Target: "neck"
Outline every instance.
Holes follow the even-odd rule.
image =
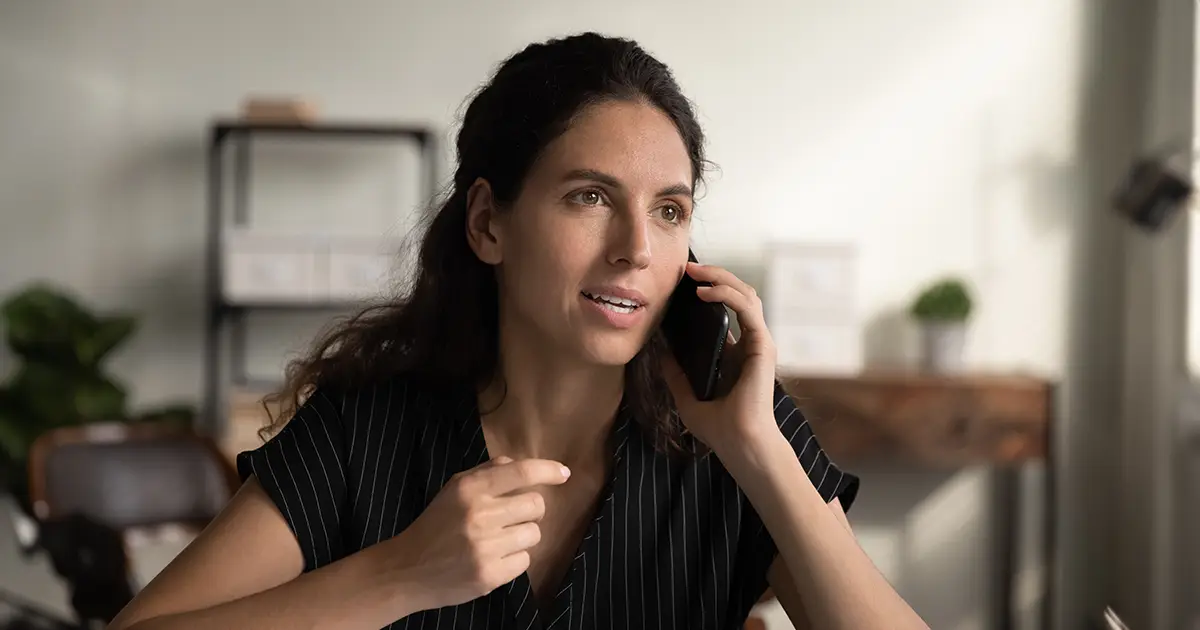
[[[589,466],[602,460],[607,450],[607,439],[614,423],[624,390],[624,366],[597,366],[550,356],[543,346],[507,339],[502,332],[500,359],[496,377],[480,392],[479,401],[485,433],[492,456],[504,455],[514,458],[544,458],[558,461],[570,467]]]

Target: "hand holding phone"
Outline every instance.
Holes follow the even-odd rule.
[[[707,401],[717,398],[722,388],[722,368],[725,345],[730,333],[730,317],[724,304],[703,301],[697,294],[697,287],[703,286],[685,272],[670,299],[662,324],[662,329],[670,349],[687,378],[698,400]],[[693,253],[689,248],[689,262],[698,262]]]
[[[729,271],[717,266],[697,264],[693,255],[687,267],[687,277],[680,282],[664,316],[663,330],[675,359],[664,366],[664,376],[671,390],[680,420],[691,435],[714,450],[723,461],[745,455],[744,450],[726,450],[733,445],[763,444],[781,436],[774,416],[775,394],[779,384],[776,375],[776,350],[765,320],[761,301],[753,287]],[[737,315],[740,335],[735,341],[729,332],[731,312]]]

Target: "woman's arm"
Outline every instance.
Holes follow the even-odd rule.
[[[197,628],[380,628],[415,611],[402,586],[403,580],[385,575],[393,563],[378,561],[373,547],[303,575],[303,559],[297,540],[276,507],[254,477],[249,479],[217,518],[191,544],[136,596],[108,627],[112,630],[167,630]]]
[[[732,367],[723,378],[736,379],[728,393],[711,401],[698,401],[677,361],[668,355],[663,358],[663,371],[684,424],[703,443],[710,446],[743,491],[775,544],[761,566],[778,551],[792,581],[780,580],[780,570],[768,571],[768,578],[780,587],[777,594],[796,624],[823,630],[871,628],[907,629],[928,627],[882,576],[820,493],[831,465],[819,448],[809,451],[816,436],[776,380],[776,351],[756,291],[729,271],[717,267],[688,263],[686,273],[699,282],[711,283],[696,290],[700,300],[723,303],[735,311],[743,336],[724,347]],[[841,487],[848,479],[841,473],[829,501],[856,486]],[[810,456],[807,471],[801,461]],[[814,482],[809,473],[821,475]],[[823,468],[814,468],[825,458]]]
[[[218,518],[128,605],[109,627],[114,630],[176,630],[198,628],[306,628],[371,629],[383,627],[412,613],[457,605],[482,597],[526,571],[529,565],[529,549],[538,543],[545,505],[538,488],[565,483],[569,473],[561,463],[544,460],[513,460],[501,457],[453,476],[422,513],[403,533],[303,574],[303,555],[293,532],[255,477],[251,477]]]
[[[838,502],[827,504],[812,485],[788,440],[777,431],[764,431],[763,437],[747,439],[717,455],[733,475],[762,519],[780,551],[768,574],[772,589],[797,628],[809,627],[822,630],[871,628],[926,629],[927,625],[895,591],[856,542]]]
[[[769,568],[767,576],[773,597],[779,602],[796,630],[813,630],[813,626],[806,610],[798,588],[785,563],[782,558],[776,556]],[[850,526],[840,500],[836,498],[828,504],[830,510],[843,526],[850,530]]]

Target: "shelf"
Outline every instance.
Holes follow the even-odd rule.
[[[207,173],[207,241],[204,407],[200,429],[220,435],[224,430],[225,413],[221,406],[223,390],[247,382],[247,313],[263,311],[285,313],[343,313],[376,303],[385,297],[375,294],[375,276],[386,278],[394,262],[391,252],[367,252],[341,242],[341,237],[320,239],[321,244],[288,242],[288,237],[254,234],[249,207],[254,140],[261,136],[322,139],[329,138],[366,141],[415,140],[421,154],[420,167],[424,172],[422,197],[429,200],[436,195],[438,158],[435,134],[430,127],[365,121],[276,122],[230,119],[212,121],[209,130]]]
[[[219,303],[219,308],[226,313],[235,313],[249,311],[303,312],[326,312],[354,310],[371,304],[373,300],[339,300],[317,301],[289,300],[255,300],[239,301],[226,299]]]
[[[412,138],[423,144],[427,143],[432,136],[430,129],[422,126],[384,123],[326,121],[311,123],[248,121],[231,119],[216,121],[212,127],[213,141],[217,145],[230,136],[261,135],[320,136],[393,139]]]
[[[976,465],[1012,465],[1046,458],[1052,410],[1053,384],[1033,377],[1000,375],[941,376],[899,372],[884,372],[841,377],[793,374],[779,378],[808,418],[823,446],[835,460],[850,462],[892,462],[942,469]]]

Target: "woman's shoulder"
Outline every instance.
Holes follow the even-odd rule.
[[[332,415],[341,429],[356,434],[364,429],[369,435],[372,426],[381,426],[385,422],[398,422],[417,427],[428,422],[473,406],[475,400],[468,396],[465,389],[455,384],[409,374],[402,374],[345,385],[328,384],[317,387],[307,401],[295,414],[298,419],[304,414],[306,408],[312,408],[311,414],[326,422],[331,420],[324,415]]]
[[[408,439],[417,439],[426,427],[454,418],[466,418],[474,408],[474,398],[466,395],[464,389],[428,379],[405,375],[361,381],[349,385],[327,382],[318,385],[254,453],[275,450],[282,454],[301,452],[314,444],[344,462],[386,437],[390,442],[398,445]],[[239,468],[243,468],[243,460],[253,452],[239,454]]]
[[[243,481],[254,475],[288,522],[304,553],[306,571],[334,561],[347,551],[338,532],[345,529],[360,498],[365,500],[364,506],[379,513],[374,494],[361,491],[374,486],[377,478],[391,477],[400,453],[411,453],[410,445],[419,447],[428,427],[443,420],[455,404],[454,389],[411,377],[397,377],[359,383],[347,388],[326,383],[315,388],[278,432],[259,447],[237,455],[237,469]],[[406,464],[397,470],[409,470]]]

